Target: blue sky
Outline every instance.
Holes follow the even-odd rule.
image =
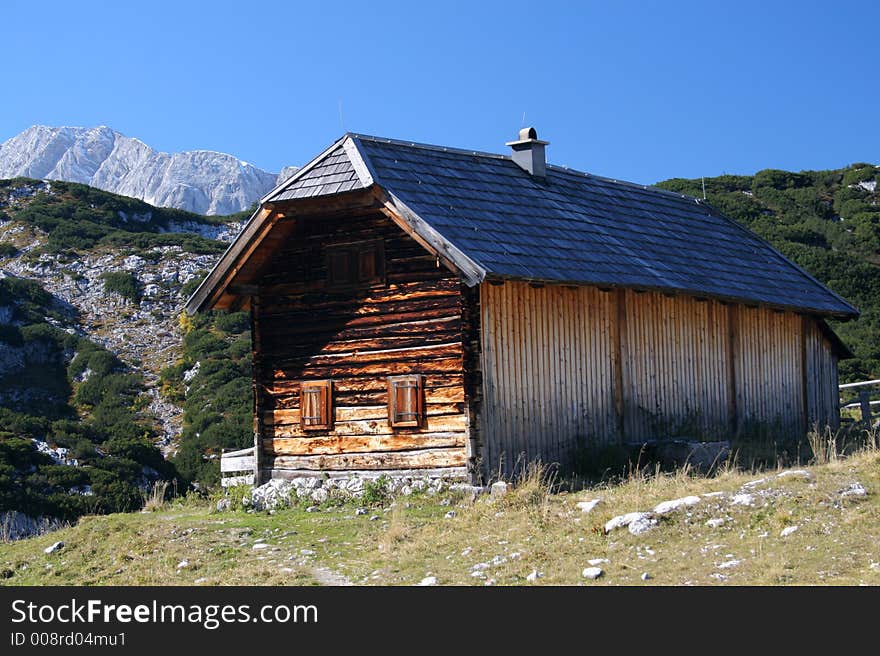
[[[732,2],[588,2],[381,2],[280,2],[92,1],[60,2],[4,1],[0,92],[0,142],[33,125],[107,125],[162,150],[212,149],[230,153],[268,170],[305,163],[345,131],[351,131],[500,153],[525,121],[551,142],[547,157],[555,163],[611,177],[649,184],[670,177],[696,177],[779,168],[794,170],[835,168],[859,161],[880,162],[880,37],[880,3],[742,1]]]

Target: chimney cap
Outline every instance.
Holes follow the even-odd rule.
[[[519,139],[511,142],[506,142],[505,145],[509,146],[513,146],[527,144],[537,144],[548,145],[549,141],[542,141],[537,138],[537,130],[533,127],[524,127],[519,132]]]

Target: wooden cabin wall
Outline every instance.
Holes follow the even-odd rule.
[[[567,463],[576,447],[616,441],[616,420],[612,381],[614,295],[591,287],[547,286],[539,289],[518,281],[496,286],[485,283],[481,285],[481,316],[484,394],[481,426],[484,470],[487,477],[510,476],[517,467],[530,460]]]
[[[794,313],[740,306],[729,306],[735,309],[734,329],[736,337],[735,358],[737,432],[744,437],[757,433],[780,440],[796,438],[805,434],[806,426],[804,371],[803,317]]]
[[[826,425],[836,430],[840,425],[838,376],[838,360],[833,347],[817,325],[817,320],[807,318],[805,339],[807,378],[808,424],[811,429],[815,424],[821,431]]]
[[[837,425],[836,364],[831,347],[811,318],[792,313],[659,293],[558,286],[533,287],[526,283],[506,281],[503,285],[481,284],[481,317],[484,402],[480,430],[485,473],[490,476],[514,474],[517,462],[535,459],[567,465],[578,449],[667,438],[726,439],[736,435],[746,437],[759,430],[778,440],[803,436],[808,420]]]
[[[623,302],[621,351],[624,442],[633,442],[672,437],[701,435],[708,439],[721,439],[730,433],[730,380],[728,307],[714,300],[703,300],[682,296],[671,297],[660,293],[620,290],[618,298]]]
[[[348,476],[355,472],[408,471],[420,474],[465,475],[468,429],[464,392],[461,293],[459,279],[437,264],[434,258],[383,215],[369,215],[329,220],[303,218],[286,244],[275,254],[260,277],[261,293],[255,307],[254,328],[259,349],[255,361],[263,461],[263,479],[315,475]],[[326,286],[325,248],[329,245],[383,238],[387,284],[357,291],[332,291]],[[388,418],[387,376],[419,373],[424,376],[426,423],[420,428],[391,428]],[[300,381],[332,379],[334,425],[327,431],[303,431],[300,424]]]

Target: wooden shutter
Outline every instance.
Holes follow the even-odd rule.
[[[301,424],[302,430],[326,430],[332,428],[332,383],[328,380],[310,381],[301,383],[300,407]]]
[[[421,426],[424,414],[423,399],[423,377],[419,375],[388,377],[388,397],[389,420],[392,427],[416,427]]]
[[[346,250],[342,249],[332,249],[328,251],[327,263],[328,271],[328,280],[331,286],[345,286],[351,284],[352,280],[351,263],[350,253]]]
[[[330,288],[343,288],[384,284],[385,278],[384,243],[381,239],[349,244],[340,244],[328,246],[327,251],[327,278]]]

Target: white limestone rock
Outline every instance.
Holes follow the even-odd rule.
[[[657,515],[663,515],[671,513],[683,508],[692,506],[697,504],[702,500],[697,496],[688,496],[681,498],[662,502],[654,508],[653,513]]]
[[[632,523],[638,521],[644,521],[652,518],[651,513],[645,512],[632,512],[623,515],[615,516],[604,525],[604,530],[606,534],[618,528],[627,527]]]
[[[865,487],[860,482],[855,482],[840,492],[840,496],[843,498],[866,497],[868,493]]]
[[[490,495],[495,498],[503,497],[508,493],[509,489],[509,484],[503,481],[497,481],[490,486]]]
[[[583,569],[582,576],[587,579],[594,580],[599,578],[604,574],[603,570],[599,567],[588,567]]]
[[[755,502],[755,498],[754,495],[746,493],[741,493],[733,496],[730,501],[731,505],[753,506]]]
[[[588,513],[595,509],[595,508],[604,501],[601,497],[590,500],[578,502],[575,506],[579,510],[584,513]]]

